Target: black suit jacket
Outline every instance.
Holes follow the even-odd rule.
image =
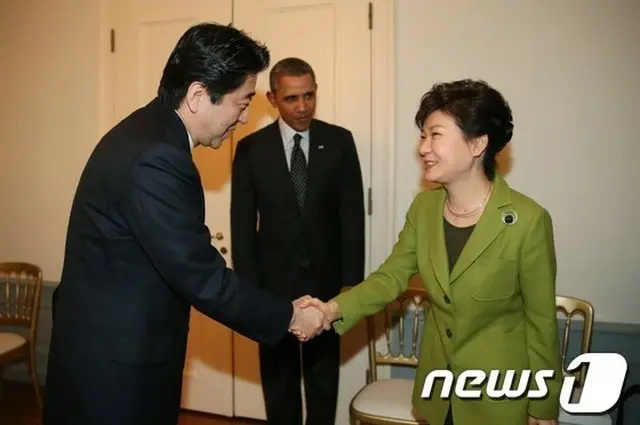
[[[205,206],[200,177],[191,155],[186,129],[174,110],[165,108],[157,98],[122,121],[101,140],[90,157],[80,179],[70,215],[62,277],[55,296],[55,308],[46,391],[45,424],[100,424],[137,425],[152,417],[155,424],[170,423],[180,404],[180,386],[185,355],[191,306],[232,329],[260,343],[277,344],[287,331],[292,313],[291,303],[258,288],[226,267],[224,259],[211,244],[209,231],[205,225]],[[211,341],[211,349],[215,351],[215,341]]]
[[[231,217],[233,266],[236,271],[274,293],[292,298],[295,294],[302,247],[306,245],[315,281],[319,283],[318,292],[310,295],[326,300],[338,294],[342,286],[355,285],[364,278],[364,201],[361,169],[353,136],[347,129],[314,119],[310,125],[307,193],[304,213],[300,212],[294,193],[282,138],[277,121],[246,137],[238,143],[233,163]]]

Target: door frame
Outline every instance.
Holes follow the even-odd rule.
[[[395,201],[394,190],[395,162],[395,62],[395,41],[394,12],[395,0],[374,0],[370,1],[372,13],[371,50],[372,89],[371,94],[371,142],[370,163],[371,212],[368,239],[369,240],[366,276],[382,264],[391,251],[396,238],[394,220]],[[99,108],[100,138],[113,126],[114,111],[113,86],[113,63],[111,49],[111,30],[113,26],[113,18],[110,0],[99,0],[100,20],[100,31]],[[119,41],[115,38],[116,48]]]
[[[371,199],[372,213],[370,217],[369,252],[367,276],[383,263],[391,251],[396,237],[394,226],[395,196],[394,191],[395,169],[395,51],[395,0],[372,0],[372,5],[371,68],[372,72],[371,111],[371,135],[372,139],[370,156],[371,160]]]

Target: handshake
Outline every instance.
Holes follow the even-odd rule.
[[[329,301],[325,303],[316,298],[306,295],[293,301],[294,312],[288,330],[302,342],[308,341],[320,334],[325,330],[330,330],[333,322],[341,318],[338,304],[334,301]]]

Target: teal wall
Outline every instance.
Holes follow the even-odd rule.
[[[634,325],[617,323],[595,322],[594,329],[592,352],[617,352],[623,354],[629,363],[629,370],[626,385],[640,384],[640,325]],[[40,382],[44,385],[46,373],[47,358],[52,320],[51,313],[51,298],[56,282],[45,282],[42,296],[39,328],[37,338],[38,375]],[[640,425],[640,395],[627,402],[625,413],[625,425]],[[571,344],[569,350],[569,360],[577,355],[581,336],[581,323],[577,321],[572,324]],[[25,364],[19,364],[5,371],[5,378],[21,381],[28,381],[28,376]],[[391,372],[393,377],[411,379],[415,376],[413,369],[401,367],[394,367]],[[407,330],[411,325],[411,317],[407,316]],[[405,347],[411,347],[408,339],[405,343]],[[617,412],[617,407],[612,413],[614,418]],[[564,330],[560,328],[561,336]],[[410,338],[409,331],[406,338]],[[394,345],[398,345],[396,340]]]

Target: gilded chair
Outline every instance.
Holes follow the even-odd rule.
[[[565,316],[563,337],[561,351],[561,358],[564,376],[575,376],[577,387],[581,388],[585,382],[586,374],[586,365],[582,365],[577,371],[569,372],[566,370],[568,353],[571,331],[572,320],[575,315],[582,315],[583,323],[583,328],[580,349],[580,353],[586,353],[590,351],[592,338],[594,317],[594,311],[593,307],[588,301],[573,297],[557,295],[556,298],[556,305],[557,311]]]
[[[38,406],[42,409],[42,399],[37,375],[35,351],[39,309],[43,278],[41,269],[37,266],[29,263],[15,262],[11,263],[0,263],[0,384],[2,376],[2,370],[8,366],[20,362],[27,362]],[[26,335],[7,330],[6,326],[26,328]]]
[[[561,348],[561,358],[564,377],[575,376],[575,388],[570,401],[575,403],[579,400],[582,388],[586,378],[587,365],[583,365],[575,371],[568,372],[566,368],[569,362],[567,361],[571,332],[572,321],[573,317],[577,315],[582,316],[582,335],[580,343],[580,353],[585,353],[590,352],[593,332],[594,316],[594,309],[591,303],[585,300],[573,297],[557,295],[556,298],[556,304],[557,312],[565,316],[564,325],[564,329]],[[607,414],[595,415],[573,415],[561,409],[559,420],[559,425],[611,425],[613,422],[611,416]]]
[[[379,379],[378,368],[382,366],[400,366],[417,367],[418,361],[418,350],[421,334],[419,327],[421,319],[427,307],[427,295],[425,290],[421,288],[410,288],[390,304],[383,311],[384,327],[384,339],[386,343],[386,349],[381,352],[376,347],[376,316],[367,317],[369,367],[367,373],[367,383],[354,397],[350,405],[350,420],[353,425],[369,424],[376,425],[427,425],[426,421],[419,418],[414,415],[412,404],[412,392],[414,383],[413,379],[391,378]],[[413,309],[413,320],[409,327],[405,322],[405,313]],[[392,338],[392,328],[397,328],[397,338]],[[392,342],[397,339],[398,350],[392,349]],[[410,340],[410,346],[406,347],[406,340]]]

